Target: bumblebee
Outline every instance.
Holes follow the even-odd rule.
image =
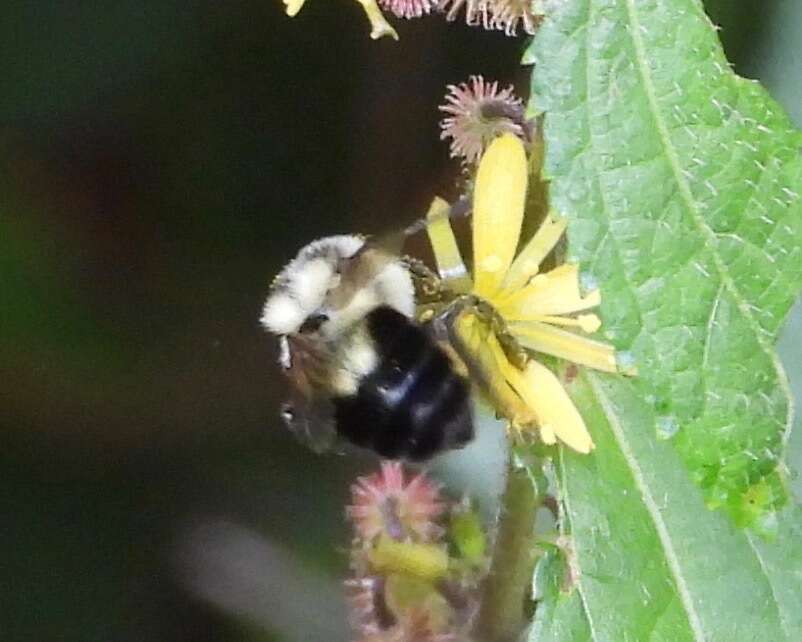
[[[421,324],[415,320],[416,294],[410,262],[357,235],[341,235],[316,240],[303,248],[275,279],[259,320],[265,329],[278,337],[280,366],[290,380],[291,400],[283,407],[282,416],[291,429],[320,451],[332,446],[339,438],[386,458],[423,461],[445,450],[462,447],[474,437],[469,381],[461,375],[447,351],[440,345],[431,324]]]

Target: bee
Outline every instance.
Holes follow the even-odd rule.
[[[385,458],[423,461],[443,451],[464,446],[474,437],[470,385],[436,335],[432,325],[416,322],[416,286],[410,261],[359,235],[342,235],[323,238],[306,245],[276,277],[262,311],[261,325],[279,339],[279,363],[290,382],[291,398],[281,412],[288,427],[318,450],[328,449],[340,439],[372,451]]]

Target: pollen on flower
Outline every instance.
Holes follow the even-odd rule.
[[[380,472],[366,477],[360,477],[352,487],[352,503],[347,509],[347,515],[353,522],[360,536],[368,542],[383,534],[394,540],[403,540],[413,536],[427,542],[437,536],[441,529],[436,520],[444,512],[445,504],[441,501],[439,486],[421,474],[406,482],[401,464],[387,461],[382,463]]]
[[[489,143],[504,133],[510,133],[523,140],[528,138],[528,126],[525,120],[523,102],[515,96],[512,85],[500,91],[497,81],[487,83],[482,76],[471,76],[468,83],[449,85],[444,104],[438,108],[447,115],[441,121],[441,139],[450,139],[450,153],[452,157],[462,157],[467,163],[476,163]]]
[[[397,17],[410,19],[419,17],[429,14],[436,5],[436,0],[378,0],[379,4],[382,8],[391,12]]]

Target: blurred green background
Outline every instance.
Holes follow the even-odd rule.
[[[277,0],[236,2],[8,2],[0,8],[0,349],[0,640],[33,641],[346,640],[347,634],[338,586],[346,572],[348,533],[342,518],[351,479],[373,465],[369,458],[315,456],[296,443],[275,418],[281,392],[272,343],[256,323],[271,277],[301,245],[315,237],[350,230],[376,232],[403,225],[420,216],[434,193],[454,198],[458,167],[438,138],[438,105],[447,85],[474,73],[527,87],[526,71],[516,66],[526,41],[446,23],[439,17],[395,23],[402,41],[369,41],[364,17],[355,3],[312,1],[291,21]],[[707,2],[738,72],[761,80],[802,124],[802,2],[711,1]],[[783,344],[795,386],[802,381],[799,311]]]

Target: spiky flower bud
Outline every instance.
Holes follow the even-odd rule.
[[[440,527],[436,521],[446,506],[441,500],[439,486],[422,475],[418,475],[406,482],[401,463],[386,461],[381,464],[381,472],[365,477],[360,477],[352,487],[352,504],[347,509],[347,515],[353,522],[358,534],[363,540],[370,541],[383,534],[395,540],[414,538],[427,543],[439,535]]]
[[[487,19],[487,11],[486,13],[487,0],[439,0],[438,6],[438,10],[446,13],[446,19],[454,22],[463,6],[465,9],[466,24],[470,26],[478,26],[482,24],[482,19]]]
[[[542,13],[534,8],[539,4],[534,0],[488,0],[486,10],[489,15],[486,28],[500,30],[509,36],[517,36],[517,29],[520,24],[526,34],[533,35],[543,18]]]
[[[352,551],[352,566],[355,576],[346,581],[346,591],[351,613],[350,621],[361,642],[468,642],[470,628],[477,609],[477,588],[486,566],[481,559],[484,549],[484,535],[475,514],[465,501],[456,510],[441,494],[439,486],[422,473],[406,480],[402,465],[397,462],[383,462],[379,473],[359,478],[352,488],[353,503],[346,511],[356,530]],[[450,522],[448,529],[439,523],[447,516]],[[455,528],[453,521],[459,515],[460,524]],[[473,546],[464,546],[469,539]]]
[[[393,13],[396,17],[409,19],[423,16],[428,14],[435,8],[436,0],[378,0],[380,6],[384,9]]]
[[[522,24],[524,31],[528,34],[533,35],[543,18],[543,13],[540,0],[439,0],[438,10],[446,13],[446,20],[454,21],[464,6],[466,23],[470,26],[480,26],[487,30],[500,30],[509,36],[516,36],[518,26]]]
[[[489,82],[479,75],[469,77],[469,81],[454,85],[449,85],[444,104],[438,108],[447,115],[441,121],[441,139],[450,139],[450,152],[452,157],[460,157],[469,164],[476,163],[493,140],[505,133],[510,133],[525,141],[529,138],[529,124],[526,120],[522,100],[515,96],[512,85],[500,91],[497,81]]]

